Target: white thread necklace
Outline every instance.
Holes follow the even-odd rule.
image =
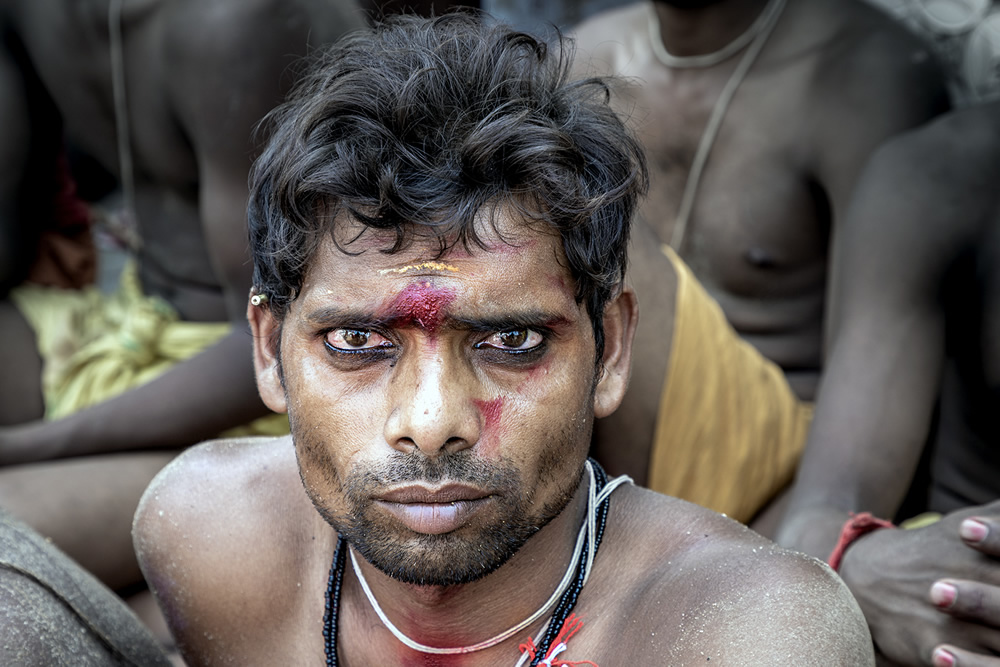
[[[623,483],[632,482],[631,478],[624,476],[609,481],[600,494],[595,491],[596,481],[591,463],[587,461],[585,465],[588,475],[587,514],[579,531],[571,560],[565,574],[550,598],[532,615],[508,629],[491,638],[470,646],[454,647],[435,647],[426,645],[413,640],[395,626],[387,616],[377,601],[361,571],[353,550],[349,548],[353,570],[371,606],[387,629],[402,643],[412,649],[426,654],[450,655],[471,653],[497,645],[533,624],[553,607],[568,588],[573,579],[582,555],[584,542],[588,543],[588,551],[584,574],[584,583],[588,580],[596,550],[595,535],[597,506],[616,488]]]
[[[707,67],[729,58],[747,44],[743,44],[729,53],[731,45],[749,36],[749,46],[730,76],[713,108],[697,147],[695,157],[689,170],[669,245],[679,253],[687,230],[702,175],[715,140],[731,101],[764,46],[777,23],[788,0],[770,0],[760,15],[746,32],[721,50],[701,56],[678,57],[668,53],[662,43],[657,14],[652,7],[653,20],[650,24],[650,40],[652,49],[662,63],[669,67]],[[678,59],[688,64],[670,64],[669,60],[676,63]],[[727,52],[724,58],[718,55]],[[720,58],[711,63],[711,58]]]
[[[648,24],[649,35],[653,53],[661,63],[668,67],[675,68],[707,68],[728,60],[751,43],[754,39],[767,25],[777,11],[775,7],[778,3],[774,0],[770,0],[752,24],[741,34],[718,50],[710,53],[687,56],[678,56],[669,52],[663,44],[661,27],[654,3],[650,2],[649,6],[652,19]]]

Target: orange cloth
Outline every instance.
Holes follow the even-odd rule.
[[[680,258],[669,247],[663,247],[677,274],[677,297],[671,356],[661,397],[650,464],[649,485],[653,490],[694,502],[746,523],[791,480],[805,443],[813,407],[796,399],[781,370],[738,336],[713,298],[707,293]]]

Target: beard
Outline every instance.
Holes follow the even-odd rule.
[[[520,473],[511,462],[488,463],[476,459],[469,449],[431,459],[421,455],[396,452],[383,463],[353,469],[342,479],[323,458],[324,446],[314,441],[306,429],[298,433],[293,421],[293,435],[300,458],[300,471],[306,491],[320,515],[371,564],[388,576],[405,583],[423,586],[448,586],[466,584],[484,577],[500,568],[536,533],[561,512],[570,501],[583,473],[583,464],[575,478],[561,480],[567,485],[534,515],[530,511],[535,494],[533,489],[524,489]],[[414,533],[377,509],[374,499],[380,491],[391,485],[412,482],[438,483],[443,481],[468,484],[492,492],[492,506],[461,528],[450,533],[431,535]],[[343,498],[344,512],[333,512],[304,478],[302,456],[311,457],[308,468],[324,470],[322,477],[327,485],[332,482]]]

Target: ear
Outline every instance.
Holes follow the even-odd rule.
[[[253,340],[253,360],[259,395],[266,406],[274,412],[283,413],[287,412],[287,404],[279,370],[279,339],[281,332],[281,323],[271,312],[270,308],[265,304],[257,305],[248,302],[247,313]]]
[[[601,376],[596,387],[594,405],[595,417],[600,418],[608,416],[618,408],[622,401],[629,382],[633,340],[638,320],[638,310],[637,301],[634,291],[631,287],[625,287],[622,292],[605,306],[603,327],[605,340]]]

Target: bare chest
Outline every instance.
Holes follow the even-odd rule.
[[[40,0],[26,5],[19,29],[36,71],[61,115],[67,140],[94,157],[113,174],[121,174],[117,126],[123,111],[129,130],[129,145],[137,181],[155,182],[173,188],[182,189],[193,181],[196,170],[194,157],[169,103],[168,64],[162,60],[163,22],[158,7],[150,7],[139,17],[127,17],[121,23],[122,49],[112,49],[108,13],[103,7],[93,7],[88,3],[68,3],[58,0]],[[112,74],[119,68],[124,78],[124,101],[116,105]]]
[[[707,142],[706,132],[733,65],[714,71],[689,71],[649,74],[645,85],[632,87],[626,104],[632,108],[632,121],[648,153],[652,187],[641,212],[663,241],[675,247],[709,289],[737,296],[779,298],[822,287],[813,269],[825,259],[829,226],[829,208],[823,188],[811,180],[805,167],[808,138],[801,119],[792,113],[801,76],[796,70],[752,74],[742,82],[719,123],[714,140]],[[706,151],[706,160],[699,178],[691,170],[700,149]],[[685,194],[691,198],[688,216],[681,215]]]

